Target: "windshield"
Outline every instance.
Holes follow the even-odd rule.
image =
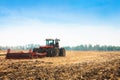
[[[51,46],[54,45],[54,40],[46,40],[46,44],[47,46]]]

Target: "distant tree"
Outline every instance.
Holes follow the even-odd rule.
[[[65,50],[71,50],[71,47],[67,46],[63,48],[67,49]]]
[[[93,48],[91,44],[88,45],[88,50],[93,50]]]

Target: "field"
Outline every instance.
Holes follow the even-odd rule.
[[[25,59],[17,60],[9,59],[5,59],[5,56],[3,55],[0,56],[0,80],[37,80],[120,80],[120,52],[107,52],[89,51],[67,51],[66,56],[67,57],[56,57],[52,58],[48,57],[36,59]],[[0,51],[0,54],[4,54],[7,52],[5,51]]]

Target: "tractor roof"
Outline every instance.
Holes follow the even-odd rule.
[[[45,39],[48,40],[55,40],[53,39]]]

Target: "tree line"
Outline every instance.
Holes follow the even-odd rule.
[[[26,44],[28,45],[20,46],[22,45],[18,46],[0,46],[0,50],[5,50],[9,49],[18,50],[27,50],[39,47],[41,45],[37,44]]]
[[[88,44],[90,45],[80,45],[71,47],[69,46],[63,47],[67,50],[75,50],[88,51],[120,51],[120,46],[113,46],[109,45],[111,46],[104,45],[100,46],[101,45],[94,45]]]
[[[120,46],[114,46],[108,45],[110,46],[104,45],[100,46],[102,45],[94,45],[88,44],[90,45],[80,45],[71,47],[69,46],[65,46],[63,47],[67,50],[75,50],[80,51],[78,50],[83,51],[120,51]],[[17,50],[27,50],[35,48],[37,48],[41,45],[37,44],[26,44],[28,45],[20,46],[0,46],[0,50],[6,50],[10,48],[10,49]]]

